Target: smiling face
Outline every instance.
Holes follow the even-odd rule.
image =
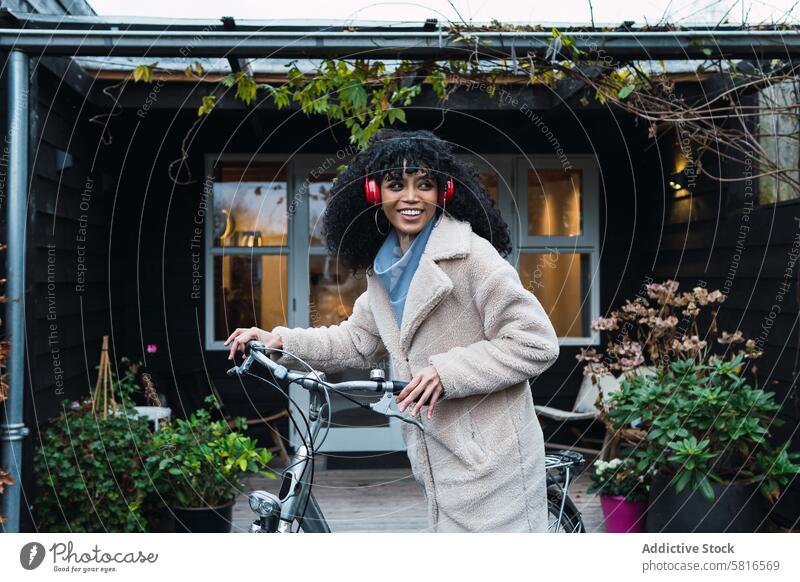
[[[406,173],[406,161],[404,160],[403,171],[397,170],[391,172],[385,176],[381,185],[381,192],[382,208],[388,219],[397,232],[399,238],[408,240],[420,232],[435,215],[437,206],[438,194],[437,183],[426,169],[421,169],[413,173]]]

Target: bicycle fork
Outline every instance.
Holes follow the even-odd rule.
[[[261,490],[253,491],[250,495],[250,507],[258,517],[250,526],[249,533],[290,533],[293,521],[297,519],[304,532],[323,533],[330,533],[330,529],[314,496],[309,490],[307,473],[313,462],[313,456],[304,443],[297,449],[283,475],[280,491],[277,495]],[[311,394],[309,442],[315,442],[320,426],[319,410],[320,404],[318,392],[314,390]]]

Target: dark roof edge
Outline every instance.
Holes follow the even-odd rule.
[[[669,24],[636,26],[632,20],[617,24],[608,23],[592,26],[588,23],[566,22],[501,22],[501,28],[490,23],[474,22],[468,32],[485,33],[531,32],[550,35],[553,27],[563,32],[608,33],[649,33],[658,32],[675,33],[695,31],[722,33],[726,32],[800,30],[800,25],[756,25],[745,27],[732,25],[712,26],[701,24],[682,26]],[[89,16],[33,14],[9,10],[17,19],[25,23],[25,28],[56,28],[107,30],[195,30],[212,29],[223,30],[222,16],[218,19],[166,18],[139,16]],[[446,30],[451,24],[463,30],[458,23],[441,22],[434,19],[423,21],[331,19],[318,19],[299,18],[295,19],[235,19],[236,30],[241,32],[275,30],[305,32],[354,32],[387,31],[410,32]]]
[[[551,42],[551,29],[469,31],[480,43],[454,38],[436,21],[366,28],[354,25],[350,28],[289,25],[282,21],[236,21],[236,30],[224,29],[221,20],[175,20],[151,22],[140,19],[109,19],[105,17],[71,17],[22,14],[7,12],[0,16],[0,50],[19,50],[40,54],[67,56],[230,57],[289,58],[389,58],[426,59],[465,58],[476,50],[488,58],[514,58],[532,52],[544,55]],[[700,28],[664,30],[626,28],[614,30],[567,30],[578,48],[620,58],[675,59],[700,58],[788,58],[800,53],[800,25],[787,28]]]

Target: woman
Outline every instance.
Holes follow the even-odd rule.
[[[426,495],[430,530],[438,532],[485,531],[547,532],[546,481],[542,432],[534,411],[529,379],[537,377],[555,361],[560,351],[556,333],[537,297],[523,287],[516,271],[504,258],[511,250],[508,228],[479,180],[476,168],[454,157],[451,146],[428,131],[382,130],[336,179],[323,222],[329,250],[353,268],[367,269],[367,291],[355,300],[352,315],[339,325],[312,328],[236,329],[224,344],[231,344],[229,359],[253,338],[296,355],[319,370],[333,372],[349,368],[372,368],[389,354],[396,378],[410,382],[397,398],[399,408],[421,419],[425,432],[408,423],[400,423],[413,473]],[[285,354],[277,361],[297,367],[297,362]]]

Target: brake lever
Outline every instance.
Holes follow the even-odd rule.
[[[384,392],[382,397],[379,401],[369,404],[370,408],[377,413],[382,414],[388,417],[394,417],[410,424],[414,424],[424,431],[424,425],[417,419],[399,410],[396,403],[392,390],[390,389]]]

